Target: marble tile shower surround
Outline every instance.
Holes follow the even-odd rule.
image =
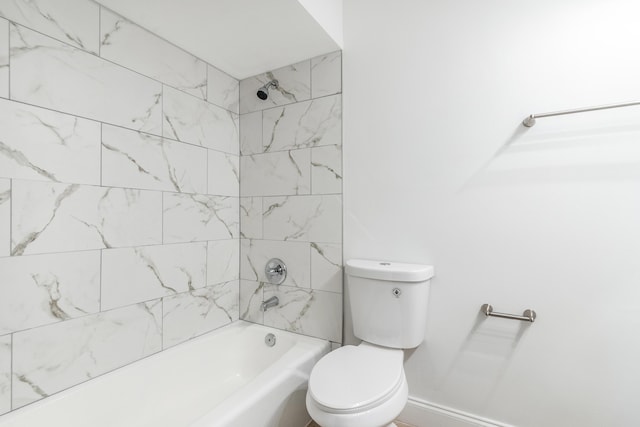
[[[341,52],[335,52],[240,81],[240,238],[240,318],[278,328],[341,342],[342,332],[342,142]],[[268,258],[282,258],[288,266],[288,277],[282,285],[276,286],[267,283],[263,270]],[[268,101],[260,101],[255,94],[256,89],[275,77],[281,87],[270,90]],[[277,295],[281,304],[264,312],[260,311],[261,301]]]
[[[89,0],[0,0],[0,415],[239,319],[240,279],[240,235],[239,82],[223,72]]]

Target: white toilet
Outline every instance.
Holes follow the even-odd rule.
[[[346,263],[347,282],[355,336],[364,341],[358,346],[344,346],[326,355],[314,367],[311,374],[306,399],[306,405],[309,413],[316,423],[324,427],[372,427],[393,426],[393,420],[400,414],[407,402],[408,388],[403,367],[403,349],[417,347],[423,342],[426,326],[426,315],[430,280],[434,275],[432,266],[363,260],[351,260]]]

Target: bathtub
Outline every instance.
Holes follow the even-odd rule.
[[[35,427],[39,426],[92,427],[208,427],[216,426],[251,427],[267,426],[302,427],[310,420],[305,408],[305,396],[308,377],[313,366],[329,349],[329,342],[245,322],[239,321],[230,325],[96,378],[0,417],[0,427]],[[265,345],[265,336],[270,333],[276,336],[276,344],[272,347]]]

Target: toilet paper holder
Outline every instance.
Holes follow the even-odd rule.
[[[531,309],[528,309],[523,312],[523,315],[519,315],[497,312],[494,311],[493,307],[489,304],[483,304],[481,307],[481,312],[485,314],[488,318],[490,316],[503,318],[523,321],[527,321],[533,323],[537,316],[535,311]]]

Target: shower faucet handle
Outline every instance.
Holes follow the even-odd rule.
[[[287,269],[285,263],[281,259],[275,258],[271,258],[267,263],[265,267],[265,274],[268,281],[272,284],[279,285],[283,283],[286,278],[287,274]]]

